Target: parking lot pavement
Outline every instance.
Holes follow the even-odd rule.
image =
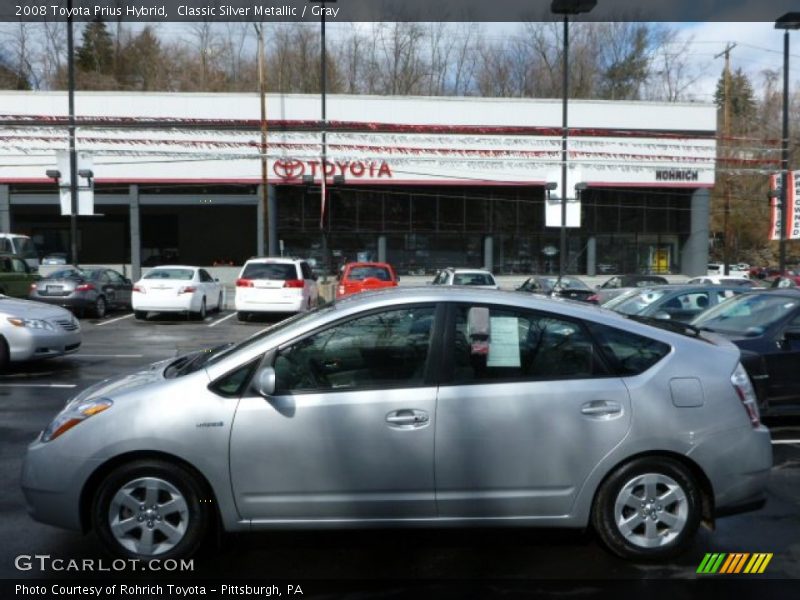
[[[438,579],[461,578],[585,579],[694,578],[697,567],[707,552],[774,552],[766,577],[800,578],[800,418],[768,422],[775,432],[775,462],[766,507],[759,511],[718,520],[715,533],[702,530],[688,553],[665,564],[636,564],[616,558],[603,549],[591,533],[513,529],[383,530],[344,532],[280,532],[221,537],[220,547],[212,542],[195,561],[195,571],[184,576],[237,578],[256,577],[359,579]],[[241,340],[272,324],[268,320],[240,323],[230,311],[224,311],[201,322],[161,315],[141,322],[120,312],[102,320],[82,319],[84,341],[80,353],[16,368],[0,376],[0,541],[0,577],[27,578],[55,577],[59,574],[18,571],[13,559],[20,554],[47,554],[61,559],[105,557],[93,533],[85,536],[36,523],[27,516],[19,483],[21,460],[27,444],[43,429],[68,398],[92,383],[109,376],[145,366],[154,361],[218,343]]]

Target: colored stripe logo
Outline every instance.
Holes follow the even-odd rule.
[[[762,574],[773,557],[773,553],[706,553],[696,572],[699,574]]]

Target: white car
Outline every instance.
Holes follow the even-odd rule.
[[[488,289],[500,289],[492,273],[486,270],[474,269],[463,269],[447,268],[439,272],[432,282],[433,285],[448,285],[467,286]]]
[[[239,321],[246,321],[252,313],[295,313],[309,310],[318,305],[319,293],[316,279],[307,261],[300,259],[277,257],[261,257],[248,260],[243,267],[236,282],[235,307]]]
[[[172,265],[153,268],[134,284],[132,292],[132,305],[136,319],[146,319],[149,312],[183,313],[204,320],[209,310],[219,311],[222,307],[223,297],[222,285],[203,268],[193,266]]]
[[[82,340],[80,325],[72,313],[63,308],[33,301],[11,298],[0,294],[0,372],[4,369],[9,362],[25,361],[53,357],[75,352],[79,349]]]

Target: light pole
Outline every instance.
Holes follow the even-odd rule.
[[[326,114],[326,104],[327,82],[325,30],[326,18],[325,3],[330,2],[334,3],[338,0],[307,0],[311,3],[321,3],[321,60],[321,166],[321,189],[320,226],[322,237],[323,265],[324,265],[323,282],[327,282],[327,277],[329,270],[328,243],[325,225],[327,192],[326,187],[326,155],[327,151],[326,140],[327,119]]]
[[[566,209],[567,175],[568,103],[568,82],[569,16],[590,12],[596,5],[596,0],[551,0],[551,13],[563,16],[563,54],[562,69],[563,73],[562,86],[562,144],[561,163],[562,171],[560,197],[561,205],[560,244],[559,277],[564,277],[567,262],[566,235]]]
[[[786,267],[786,233],[788,221],[788,186],[789,154],[789,123],[788,119],[789,107],[788,81],[789,77],[789,29],[800,29],[800,12],[791,12],[783,15],[775,21],[775,28],[784,30],[783,90],[782,152],[781,157],[781,214],[779,252],[779,269],[782,275]]]
[[[264,38],[263,33],[264,23],[253,23],[257,37],[257,63],[259,84],[260,110],[261,123],[260,127],[261,137],[261,202],[264,213],[264,248],[258,248],[258,254],[265,252],[269,256],[277,256],[277,239],[272,235],[274,215],[270,212],[269,201],[268,160],[267,149],[267,117],[266,94],[265,57]]]
[[[78,175],[75,134],[76,130],[75,107],[75,82],[74,49],[72,7],[72,0],[68,0],[67,37],[68,89],[68,117],[69,153],[70,185],[70,226],[71,264],[78,266],[78,241],[77,224],[78,198],[77,179]]]

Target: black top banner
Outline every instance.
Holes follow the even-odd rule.
[[[70,15],[75,21],[174,22],[218,21],[223,22],[245,21],[252,22],[309,22],[321,20],[323,13],[327,22],[411,22],[499,22],[546,21],[563,18],[552,10],[550,0],[391,0],[199,0],[1,0],[0,5],[0,21],[66,21]],[[661,21],[670,22],[713,21],[756,21],[771,22],[790,12],[800,10],[797,0],[658,0],[598,0],[591,11],[569,17],[585,21]]]

